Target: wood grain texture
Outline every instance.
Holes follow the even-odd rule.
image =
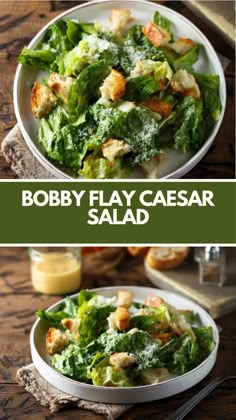
[[[47,420],[55,418],[59,420],[82,418],[86,420],[102,420],[102,416],[93,414],[87,411],[71,408],[52,415],[47,408],[41,407],[37,401],[15,383],[15,374],[17,369],[31,361],[29,342],[29,333],[35,318],[35,312],[39,307],[46,308],[59,300],[60,296],[48,296],[35,293],[32,288],[30,278],[30,268],[27,248],[12,248],[0,248],[0,317],[1,321],[0,338],[0,419],[41,420]],[[228,370],[232,370],[236,363],[236,329],[235,318],[236,312],[216,320],[221,329],[220,338],[220,345],[216,365],[210,374],[200,383],[187,391],[167,399],[149,403],[136,405],[119,419],[123,420],[145,420],[149,418],[161,420],[190,398],[212,379]],[[231,420],[236,419],[235,381],[232,380],[224,383],[197,406],[187,418],[194,420],[220,420],[224,419]],[[111,269],[104,274],[97,276],[83,275],[83,287],[88,288],[116,285],[125,285],[152,286],[150,282],[145,278],[142,259],[133,258],[127,254],[117,269]]]
[[[25,44],[26,46],[36,33],[47,23],[58,14],[82,2],[83,1],[14,1],[1,1],[0,31],[0,143],[16,122],[13,106],[12,93],[14,76],[17,64],[17,57]],[[235,117],[234,76],[235,78],[234,51],[220,37],[180,1],[161,1],[160,3],[165,4],[169,7],[175,9],[195,23],[211,42],[217,51],[231,61],[226,71],[226,79],[228,96],[227,107],[223,123],[214,143],[210,150],[197,166],[184,177],[187,178],[197,178],[201,179],[208,178],[218,178],[226,179],[235,177]],[[15,174],[9,167],[4,158],[0,155],[0,178],[7,179],[12,179],[17,178]]]

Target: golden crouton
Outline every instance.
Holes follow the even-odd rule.
[[[36,118],[40,118],[48,115],[52,109],[56,106],[57,102],[57,99],[55,95],[51,92],[49,88],[36,81],[33,86],[31,96],[31,103],[32,111],[34,115]]]
[[[172,105],[164,102],[158,99],[150,97],[144,103],[143,101],[143,105],[150,109],[151,111],[159,113],[161,116],[165,118],[166,117],[171,113],[172,109]]]
[[[195,46],[195,42],[192,40],[188,38],[181,38],[176,41],[170,44],[169,43],[169,47],[175,51],[177,53],[182,55],[187,53],[189,51]]]
[[[123,9],[117,8],[112,10],[112,14],[109,19],[111,23],[112,29],[112,30],[118,34],[122,34],[127,28],[129,24],[130,23],[134,20],[133,19],[131,16],[131,11],[127,9]]]
[[[117,322],[117,326],[119,330],[124,330],[129,328],[130,320],[130,315],[127,309],[123,307],[119,306],[118,305],[116,312],[115,311]]]
[[[179,314],[181,315],[177,315],[177,317],[173,320],[171,321],[170,326],[171,330],[176,334],[181,335],[185,333],[185,332],[189,332],[192,337],[194,341],[196,341],[196,337],[191,327],[191,326],[186,320],[183,314]]]
[[[109,326],[109,328],[114,329],[118,329],[121,331],[129,328],[130,320],[130,315],[127,309],[123,307],[119,306],[118,306],[115,312],[112,312],[108,318],[107,318]]]
[[[112,353],[114,354],[110,355],[109,360],[110,365],[114,366],[116,368],[125,368],[135,363],[135,359],[133,356],[126,352],[120,352],[118,353]]]
[[[200,98],[201,94],[197,83],[194,77],[185,70],[180,69],[173,76],[170,84],[173,91],[173,92],[182,96],[191,96],[196,100]]]
[[[144,303],[146,306],[157,307],[158,307],[164,302],[162,298],[152,294],[149,294],[146,299]]]
[[[116,157],[122,156],[125,154],[130,152],[131,150],[130,146],[123,140],[120,140],[109,138],[102,145],[102,150],[103,156],[107,158],[109,161],[113,161]]]
[[[100,89],[101,93],[102,93],[102,97],[109,100],[110,99],[115,102],[123,96],[124,96],[125,92],[126,85],[126,81],[122,74],[117,71],[113,69],[112,70],[109,76],[104,80],[103,84]]]
[[[70,319],[66,318],[62,320],[61,323],[65,328],[71,332],[73,336],[77,339],[79,338],[79,334],[78,331],[80,320],[78,319]]]
[[[58,96],[62,98],[65,103],[67,103],[70,88],[74,81],[75,80],[71,77],[67,77],[56,73],[52,73],[49,78],[48,81],[48,85]]]
[[[152,22],[148,22],[142,29],[142,31],[146,37],[154,46],[158,47],[166,43],[170,40],[170,35],[163,29],[158,26]]]
[[[56,353],[60,353],[67,345],[69,341],[68,337],[58,329],[51,327],[48,331],[46,337],[46,347],[48,351],[49,354],[52,355]]]
[[[117,296],[117,305],[120,306],[124,307],[128,309],[132,304],[134,297],[134,296],[133,292],[128,291],[124,290],[119,290]]]

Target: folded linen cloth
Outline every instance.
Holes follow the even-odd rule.
[[[7,162],[10,166],[13,171],[17,174],[18,178],[25,179],[55,179],[56,177],[54,176],[42,166],[34,156],[30,150],[27,146],[20,131],[18,124],[16,124],[13,128],[3,140],[1,144],[1,151]]]
[[[105,416],[109,420],[115,420],[133,405],[111,404],[100,403],[84,400],[67,394],[57,389],[48,383],[38,372],[33,363],[19,369],[16,374],[16,380],[18,384],[24,387],[26,391],[32,394],[41,405],[49,408],[52,413],[68,407],[82,408]]]

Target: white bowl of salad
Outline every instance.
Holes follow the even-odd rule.
[[[219,342],[218,330],[213,320],[200,306],[185,298],[169,292],[152,288],[136,287],[114,287],[80,291],[80,293],[64,299],[47,310],[39,309],[36,314],[39,318],[32,328],[30,340],[32,359],[39,373],[52,385],[66,393],[85,399],[98,402],[127,404],[161,399],[181,392],[195,385],[207,375],[215,364]]]
[[[80,177],[96,179],[119,178],[179,178],[196,165],[210,147],[219,129],[225,111],[226,93],[224,74],[218,58],[212,46],[200,30],[184,17],[169,8],[142,0],[122,2],[116,1],[98,1],[86,3],[61,14],[42,29],[19,55],[14,87],[14,105],[19,126],[27,144],[39,161],[57,178],[76,178]]]

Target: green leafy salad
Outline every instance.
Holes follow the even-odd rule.
[[[219,96],[219,75],[202,74],[195,72],[194,65],[198,60],[202,46],[187,37],[175,40],[171,23],[156,10],[152,21],[143,26],[136,23],[128,9],[113,9],[110,18],[110,28],[106,27],[97,22],[87,23],[69,19],[63,19],[49,27],[43,39],[36,49],[23,48],[18,60],[21,64],[50,72],[43,81],[34,83],[31,99],[33,115],[39,119],[38,139],[49,159],[74,175],[89,178],[126,178],[137,168],[141,169],[148,178],[158,178],[157,168],[164,152],[169,149],[177,149],[183,153],[187,151],[195,152],[199,150],[208,137],[221,113],[221,104]]]
[[[133,292],[126,290],[119,290],[116,296],[109,298],[87,290],[81,290],[77,299],[66,298],[57,313],[39,310],[36,315],[50,327],[46,335],[46,346],[50,356],[50,364],[57,371],[66,376],[82,382],[98,386],[125,387],[153,384],[166,380],[175,375],[183,374],[193,369],[206,359],[215,346],[212,327],[199,327],[198,315],[188,310],[177,310],[155,295],[148,295],[143,305],[134,301]]]

